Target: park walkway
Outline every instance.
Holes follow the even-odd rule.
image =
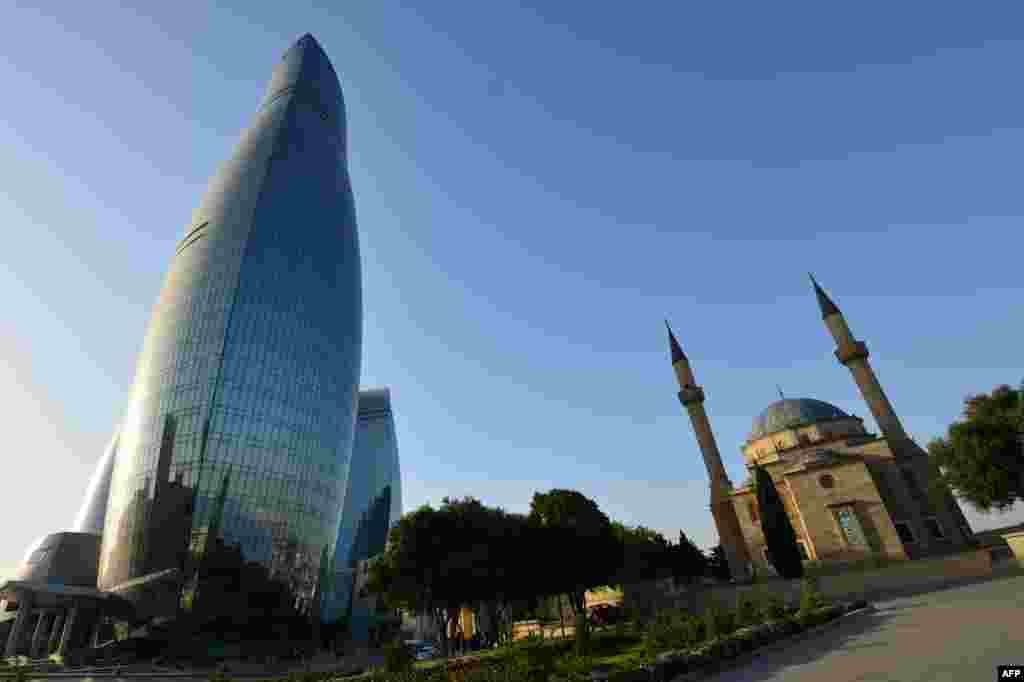
[[[747,665],[710,677],[707,682],[980,682],[994,678],[996,665],[1024,662],[1024,575],[1016,572],[994,577],[988,581],[876,602],[876,612],[852,618],[790,647],[767,653]]]

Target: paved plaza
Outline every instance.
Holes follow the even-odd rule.
[[[855,617],[789,647],[760,656],[748,665],[718,674],[708,682],[982,682],[995,679],[996,665],[1024,662],[1024,575],[998,577],[985,582],[875,603],[876,612]]]

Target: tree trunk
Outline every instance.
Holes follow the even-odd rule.
[[[557,597],[557,601],[559,617],[561,626],[562,637],[564,640],[566,636],[565,627],[564,615],[563,602],[563,595],[558,593]]]
[[[502,623],[504,640],[506,644],[511,644],[514,636],[514,624],[512,614],[512,606],[510,602],[507,601],[503,603]]]
[[[448,658],[448,632],[447,609],[442,608],[440,609],[434,609],[434,618],[435,622],[439,627],[439,641],[441,649],[442,658]]]
[[[582,656],[586,654],[587,644],[589,632],[585,604],[585,590],[577,589],[571,596],[571,604],[575,614],[575,632],[576,652],[578,656]]]
[[[496,599],[488,603],[490,625],[493,642],[500,643],[502,639],[501,605]]]

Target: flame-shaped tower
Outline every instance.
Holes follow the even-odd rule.
[[[315,38],[306,34],[289,49],[274,69],[263,103],[231,156],[212,179],[177,247],[145,336],[118,441],[99,568],[100,588],[128,590],[146,581],[176,580],[184,586],[201,573],[202,547],[213,547],[219,566],[263,567],[258,581],[272,581],[290,591],[288,607],[310,612],[321,556],[333,554],[353,440],[362,340],[361,273],[355,212],[347,165],[345,108],[338,76]],[[220,590],[218,608],[243,609],[246,586],[240,586],[235,597]],[[195,589],[195,594],[215,596],[219,591]]]

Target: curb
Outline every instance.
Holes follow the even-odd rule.
[[[198,672],[124,672],[116,673],[112,671],[86,672],[37,672],[25,671],[26,680],[51,679],[142,679],[189,679],[208,680],[212,671]],[[246,673],[227,673],[229,679],[278,680],[286,680],[290,673],[266,673],[248,672]],[[0,680],[13,679],[17,673],[4,671],[0,673]],[[337,679],[346,679],[351,676],[340,674]]]
[[[821,632],[837,626],[850,618],[870,613],[874,613],[877,609],[870,603],[868,606],[846,613],[832,620],[748,652],[734,658],[722,661],[700,670],[689,672],[673,678],[668,682],[696,682],[725,671],[743,667],[762,655],[787,648]]]

